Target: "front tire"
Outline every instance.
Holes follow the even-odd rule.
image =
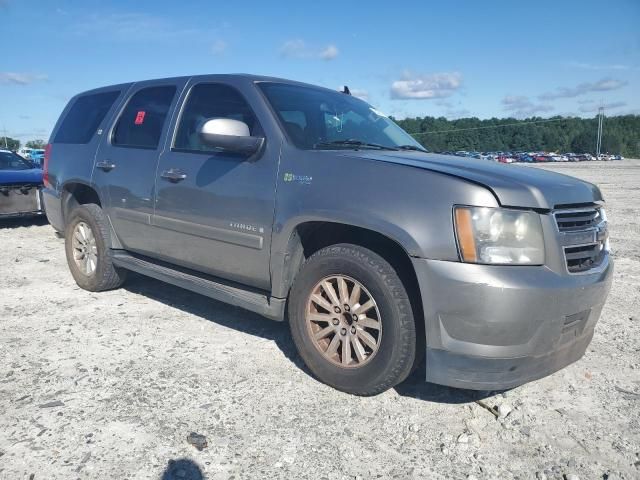
[[[118,288],[126,280],[126,270],[117,268],[113,265],[110,253],[110,233],[107,219],[100,207],[95,204],[88,204],[77,207],[72,211],[65,229],[65,249],[68,266],[78,286],[86,290],[96,292]]]
[[[365,248],[349,244],[339,244],[324,248],[311,256],[305,263],[297,276],[291,292],[289,306],[289,320],[292,336],[299,353],[307,366],[319,380],[341,391],[362,396],[376,395],[398,384],[408,376],[413,366],[416,353],[416,331],[412,308],[404,285],[391,265],[379,255]]]

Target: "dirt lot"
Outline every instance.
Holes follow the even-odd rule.
[[[607,200],[616,270],[613,289],[589,350],[581,361],[550,377],[505,393],[481,393],[457,390],[422,383],[420,371],[397,388],[374,398],[359,398],[337,392],[313,379],[297,359],[286,324],[271,322],[261,317],[134,274],[124,289],[95,295],[77,288],[66,266],[62,242],[44,222],[5,222],[0,227],[0,479],[147,478],[161,479],[286,478],[368,479],[373,478],[546,478],[589,479],[640,478],[640,160],[605,163],[548,165],[544,167],[599,183]],[[192,431],[206,436],[208,445],[201,452],[186,441]],[[500,418],[482,406],[500,406]]]

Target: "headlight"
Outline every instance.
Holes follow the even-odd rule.
[[[535,212],[483,207],[454,207],[454,214],[456,234],[459,250],[463,261],[471,263],[490,264],[539,265],[544,264],[544,244],[540,216]]]

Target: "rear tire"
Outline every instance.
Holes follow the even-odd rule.
[[[65,251],[69,268],[78,286],[89,291],[96,292],[119,288],[126,279],[126,270],[115,267],[112,262],[110,250],[110,233],[108,221],[101,208],[95,204],[86,204],[75,208],[71,213],[70,217],[65,229]]]
[[[405,287],[393,267],[380,256],[368,249],[353,244],[340,244],[327,247],[315,253],[307,260],[298,274],[290,294],[289,309],[289,321],[293,340],[301,357],[314,375],[321,381],[341,391],[362,396],[376,395],[402,382],[411,372],[416,353],[416,331],[412,308]]]

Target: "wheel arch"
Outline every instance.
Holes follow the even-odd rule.
[[[376,253],[391,264],[398,274],[404,285],[410,298],[416,320],[423,318],[422,300],[416,273],[411,260],[411,251],[397,239],[390,236],[371,229],[346,223],[320,220],[309,220],[297,224],[291,232],[281,257],[280,263],[282,272],[279,280],[274,278],[273,295],[280,298],[286,298],[295,279],[305,260],[317,251],[330,245],[341,243],[348,243],[367,248]],[[423,328],[423,322],[416,321],[417,328]]]
[[[415,269],[412,263],[410,250],[398,240],[375,230],[346,223],[327,221],[312,220],[298,223],[290,234],[280,262],[281,268],[281,278],[273,282],[273,296],[280,298],[288,298],[290,290],[305,260],[318,250],[330,245],[342,243],[348,243],[367,248],[382,257],[393,267],[403,284],[407,292],[413,313],[416,331],[416,365],[421,361],[426,343],[425,334],[426,330],[422,296]]]
[[[90,204],[95,204],[102,208],[103,202],[95,186],[82,180],[70,180],[63,185],[61,189],[61,196],[62,218],[65,225],[73,209],[81,205]],[[109,225],[111,248],[123,248],[114,229],[109,216],[105,213],[106,218]]]
[[[96,188],[90,184],[80,180],[72,180],[67,182],[62,186],[61,191],[62,215],[65,222],[72,210],[78,206],[81,205],[93,203],[102,206],[102,202]]]

